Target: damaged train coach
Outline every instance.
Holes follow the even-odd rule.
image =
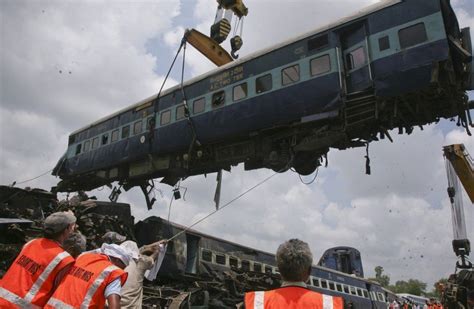
[[[158,217],[150,217],[137,223],[135,227],[135,235],[139,245],[145,245],[161,239],[168,239],[179,233],[182,233],[169,243],[164,260],[157,277],[165,286],[170,286],[170,282],[181,282],[193,282],[198,279],[206,279],[212,281],[215,277],[223,281],[223,274],[232,271],[264,276],[268,285],[264,289],[278,288],[280,279],[275,260],[275,255],[221,239],[192,230]],[[378,283],[364,279],[361,275],[363,271],[359,252],[355,249],[347,247],[338,247],[326,251],[318,265],[313,266],[307,288],[325,294],[342,297],[347,308],[361,309],[370,308],[387,309],[387,292]],[[334,256],[334,252],[338,252],[339,265],[344,264],[342,268],[334,266],[335,270],[320,265],[327,263],[329,257]],[[239,291],[241,296],[233,299],[238,302],[242,301],[244,291]],[[229,302],[227,306],[234,305],[228,296]],[[196,304],[195,305],[203,305],[205,309],[207,304]]]
[[[282,173],[290,168],[303,175],[311,174],[322,163],[330,148],[342,149],[367,146],[370,142],[386,136],[392,140],[388,130],[398,128],[400,134],[410,134],[414,127],[457,116],[460,124],[468,131],[471,120],[469,112],[473,106],[465,92],[474,88],[470,28],[461,29],[449,0],[384,0],[353,15],[273,47],[239,59],[167,90],[108,116],[70,134],[66,152],[52,172],[62,179],[54,190],[71,192],[79,190],[89,190],[116,182],[126,190],[139,185],[145,194],[151,192],[151,179],[162,178],[161,182],[172,185],[189,176],[228,170],[242,162],[246,170],[269,168]]]

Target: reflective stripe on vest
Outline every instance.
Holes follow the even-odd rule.
[[[47,266],[45,269],[38,278],[30,289],[24,298],[28,303],[30,303],[38,293],[42,285],[59,263],[67,257],[69,256],[69,252],[64,251],[56,255],[56,256]]]
[[[55,308],[68,309],[74,309],[74,307],[65,303],[58,299],[51,297],[48,301],[48,303],[47,304]]]
[[[264,309],[264,298],[265,292],[263,291],[257,291],[255,292],[254,293],[254,309]]]
[[[322,296],[323,302],[323,309],[333,309],[333,298],[332,296],[323,294]]]
[[[40,307],[34,305],[26,301],[25,300],[14,293],[7,290],[2,287],[0,287],[0,296],[9,302],[21,308],[30,308],[35,309]]]
[[[119,268],[113,265],[106,267],[101,273],[95,280],[88,290],[84,299],[83,303],[81,304],[81,308],[88,308],[90,303],[92,300],[92,298],[97,290],[105,279],[112,271],[116,270],[120,269]]]

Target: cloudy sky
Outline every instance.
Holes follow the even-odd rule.
[[[96,1],[37,1],[1,0],[0,8],[0,185],[24,181],[49,171],[65,151],[69,133],[100,118],[156,93],[176,51],[184,29],[193,27],[207,33],[215,15],[215,0]],[[321,168],[315,183],[304,185],[296,174],[289,172],[280,174],[194,228],[219,237],[271,252],[284,240],[297,237],[310,243],[316,262],[327,247],[343,245],[352,246],[361,250],[366,276],[372,276],[374,267],[381,264],[393,280],[415,278],[427,282],[430,288],[434,281],[451,273],[454,269],[455,258],[451,248],[452,233],[450,207],[446,194],[447,183],[441,149],[446,144],[463,142],[474,155],[474,139],[470,138],[452,122],[444,121],[408,136],[399,136],[393,131],[394,143],[385,140],[371,144],[372,176],[365,175],[365,150],[330,151],[328,168]],[[348,15],[376,1],[372,0],[345,0],[293,1],[247,0],[250,13],[245,22],[243,56]],[[186,199],[173,202],[171,220],[187,226],[214,210],[215,175],[188,178],[183,184],[187,189]],[[222,204],[272,174],[269,170],[246,172],[239,166],[224,176]],[[119,201],[132,203],[134,215],[140,220],[150,215],[167,217],[171,188],[160,186],[162,193],[152,211],[147,211],[140,192],[133,190],[121,196]],[[212,69],[214,65],[188,47],[186,78],[193,77]],[[474,9],[471,0],[453,0],[453,4],[462,26],[474,27]],[[48,189],[59,180],[49,174],[18,185]],[[466,214],[470,240],[474,241],[474,209],[465,195]],[[105,200],[109,193],[106,189],[92,193]],[[178,72],[174,72],[166,88],[179,79]]]

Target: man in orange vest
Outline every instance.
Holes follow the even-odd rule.
[[[104,243],[99,252],[86,252],[80,255],[67,275],[53,294],[44,308],[61,308],[66,309],[79,308],[104,308],[106,300],[110,309],[120,309],[120,302],[121,288],[127,280],[127,273],[123,270],[130,262],[134,258],[138,258],[138,254],[135,254],[123,246],[115,244],[108,244]]]
[[[245,309],[279,309],[308,308],[321,309],[326,308],[339,309],[343,309],[343,299],[339,297],[335,297],[318,293],[307,288],[306,283],[311,273],[313,257],[308,244],[298,239],[292,239],[280,245],[276,254],[276,260],[278,268],[282,278],[282,283],[281,288],[264,292],[260,291],[256,292],[250,292],[245,294]]]
[[[35,239],[25,244],[17,258],[14,261],[0,282],[0,308],[14,308],[43,307],[47,302],[62,278],[72,266],[74,259],[63,249],[62,245],[64,241],[76,228],[76,218],[72,212],[56,212],[47,217],[44,222],[44,238]]]

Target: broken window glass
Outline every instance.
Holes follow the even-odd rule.
[[[111,142],[114,142],[118,140],[119,138],[119,131],[118,129],[113,131],[112,130],[111,138]]]
[[[298,64],[290,67],[286,68],[282,70],[282,84],[283,86],[291,84],[296,82],[299,81],[300,77],[300,73],[299,66]]]

